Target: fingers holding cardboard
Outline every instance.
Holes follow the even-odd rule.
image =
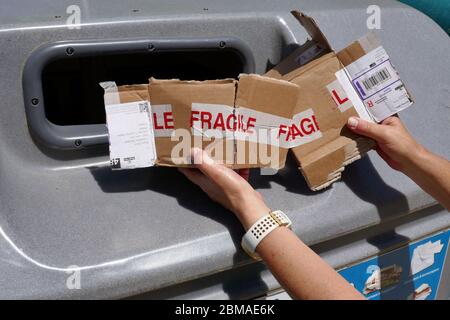
[[[347,122],[347,126],[354,132],[359,134],[373,139],[377,141],[384,141],[385,137],[385,131],[382,125],[377,124],[369,122],[365,120],[355,117],[350,117]]]
[[[215,163],[213,159],[208,155],[206,151],[198,148],[193,148],[191,151],[192,160],[196,167],[198,169],[205,175],[218,185],[223,185],[223,181],[226,175],[223,169],[228,169],[220,165]]]
[[[179,167],[178,170],[186,176],[189,180],[203,189],[204,186],[206,182],[206,178],[203,173],[202,173],[197,169],[193,168],[189,168]]]

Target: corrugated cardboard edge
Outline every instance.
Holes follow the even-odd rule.
[[[342,178],[342,173],[346,166],[360,159],[376,146],[376,143],[372,140],[362,136],[355,139],[353,143],[342,147],[332,152],[326,153],[321,157],[330,157],[331,154],[337,152],[344,152],[344,158],[341,165],[335,164],[336,168],[328,174],[327,179],[324,183],[317,185],[311,185],[307,178],[306,178],[302,168],[299,168],[312,191],[318,191],[326,188]],[[372,50],[380,46],[381,44],[375,32],[370,32],[356,41],[355,41],[337,53],[336,55],[342,64],[343,68],[360,58]],[[309,65],[307,65],[302,68],[305,68]]]
[[[289,79],[288,74],[301,68],[309,66],[312,63],[323,56],[328,54],[333,51],[326,38],[318,26],[314,19],[299,11],[291,11],[291,13],[294,17],[307,32],[311,39],[308,40],[271,69],[265,73],[265,76],[276,78],[282,78]],[[319,46],[323,51],[319,54],[315,55],[312,59],[302,65],[297,59],[314,46]]]
[[[292,63],[296,57],[295,52],[280,63],[283,68],[276,67],[265,75],[277,78],[283,76],[289,80],[299,76],[303,73],[328,59],[333,56],[337,56],[341,63],[343,68],[371,50],[379,46],[380,42],[374,33],[370,33],[340,51],[339,54],[335,54],[324,35],[314,20],[310,17],[299,11],[292,11],[293,16],[298,20],[315,42],[327,48],[329,52],[302,66],[289,70],[289,67],[296,65]],[[370,150],[374,148],[375,144],[373,140],[363,137],[357,137],[352,143],[341,146],[324,145],[320,152],[311,154],[311,159],[320,162],[320,159],[329,158],[330,171],[323,183],[312,185],[305,175],[303,167],[308,166],[299,164],[299,169],[307,182],[311,190],[316,191],[323,189],[329,186],[340,179],[345,168],[345,166],[361,158]],[[323,150],[328,148],[330,149],[318,158],[317,157]],[[341,154],[338,156],[333,156],[333,154]],[[297,156],[293,153],[298,162]]]
[[[300,166],[299,168],[312,191],[318,191],[328,187],[335,182],[342,178],[342,173],[346,166],[360,159],[376,146],[376,144],[373,140],[361,136],[352,141],[354,142],[323,154],[320,158],[329,157],[331,162],[332,154],[343,153],[344,155],[341,164],[334,162],[329,165],[336,167],[327,176],[326,181],[317,185],[312,185],[305,175],[304,171],[309,164],[308,161]],[[380,45],[380,42],[375,33],[371,32],[338,52],[336,55],[341,63],[343,68],[366,54]],[[319,151],[311,153],[310,157],[316,161],[318,161],[316,154]],[[333,146],[327,145],[326,144],[322,149]],[[309,65],[305,65],[305,69]]]
[[[341,165],[335,163],[335,169],[329,173],[325,182],[317,185],[311,185],[300,166],[299,168],[307,183],[310,189],[314,191],[319,191],[328,187],[335,182],[341,179],[346,166],[363,157],[376,145],[374,141],[366,138],[361,137],[354,140],[353,143],[347,145],[339,148],[331,152],[324,155],[329,157],[331,153],[338,152],[344,152],[345,155]]]
[[[300,11],[294,10],[290,12],[300,23],[308,33],[311,37],[313,41],[319,44],[330,51],[332,51],[332,49],[328,41],[325,36],[322,32],[313,18],[307,15]]]

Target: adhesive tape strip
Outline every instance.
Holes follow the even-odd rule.
[[[234,108],[230,106],[216,104],[192,103],[192,134],[197,136],[214,137],[252,142],[286,148],[290,148],[298,146],[320,138],[322,134],[315,118],[313,110],[311,108],[295,115],[291,119],[267,113],[244,107],[237,106]]]
[[[112,81],[107,81],[109,82],[103,82],[99,83],[102,88],[105,90],[104,99],[105,106],[108,105],[120,104],[120,97],[116,83]]]

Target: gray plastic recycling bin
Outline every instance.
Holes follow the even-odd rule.
[[[0,298],[260,298],[279,291],[281,287],[262,263],[253,261],[239,248],[243,229],[233,215],[211,201],[174,169],[164,168],[111,172],[109,165],[100,88],[93,84],[106,80],[115,80],[119,83],[144,82],[150,73],[158,76],[203,79],[234,77],[241,72],[263,73],[307,40],[308,34],[288,12],[298,9],[315,18],[334,49],[339,50],[366,33],[367,8],[375,1],[328,0],[274,1],[141,1],[85,1],[74,7],[71,1],[15,0],[0,3],[0,213]],[[382,276],[398,285],[400,267],[406,273],[415,253],[412,246],[435,242],[450,226],[450,215],[408,178],[392,170],[372,151],[368,156],[347,167],[342,180],[322,192],[310,192],[293,159],[288,159],[287,166],[276,175],[260,175],[257,169],[252,171],[251,183],[265,198],[270,207],[284,210],[293,221],[293,231],[354,284],[373,275],[365,264],[378,259]],[[415,99],[415,105],[400,115],[413,135],[431,150],[450,159],[450,110],[449,37],[436,23],[416,10],[394,1],[382,1],[380,39]],[[438,282],[431,284],[435,298],[448,298],[450,291],[450,263],[437,254],[434,262],[440,265]],[[39,51],[40,55],[31,68],[25,63]],[[444,254],[448,246],[444,237],[439,240]]]

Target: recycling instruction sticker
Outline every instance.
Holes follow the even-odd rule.
[[[437,298],[439,289],[440,281],[445,266],[450,236],[450,230],[446,230],[387,253],[359,263],[340,270],[339,273],[369,300],[433,300]],[[449,265],[450,261],[446,261]]]

